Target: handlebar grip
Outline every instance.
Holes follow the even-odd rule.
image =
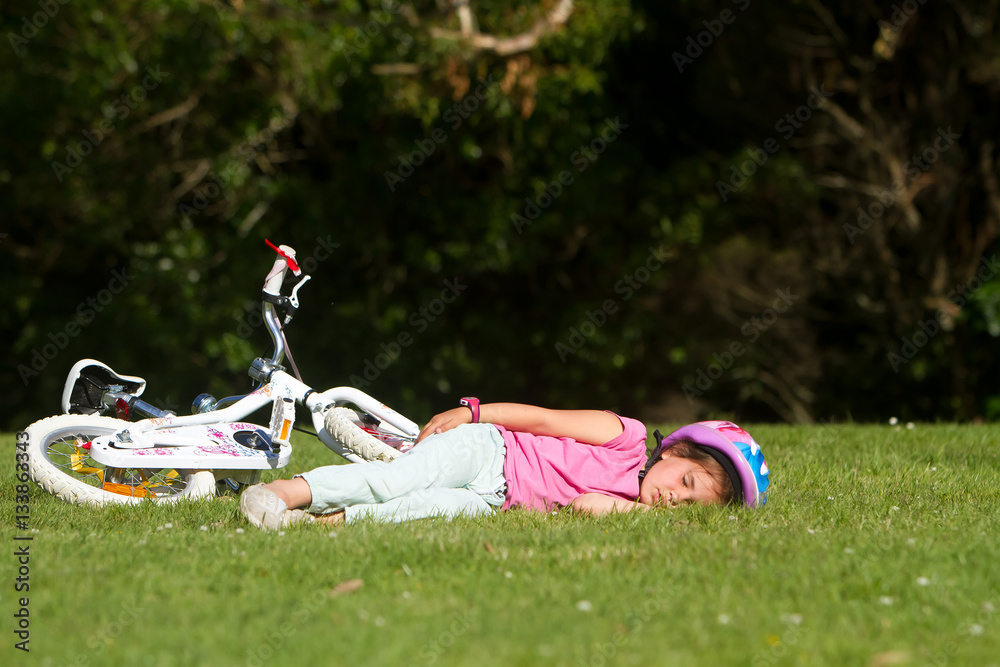
[[[299,275],[301,273],[301,269],[295,260],[295,251],[290,247],[285,245],[279,246],[281,247],[276,246],[267,239],[265,239],[265,243],[273,249],[274,249],[277,254],[285,259],[289,267],[295,275]]]
[[[265,242],[277,252],[279,256],[275,261],[271,269],[266,278],[263,290],[264,292],[273,296],[279,296],[286,270],[291,268],[295,275],[300,275],[302,272],[295,260],[295,250],[288,246],[284,245],[277,247],[265,238]]]

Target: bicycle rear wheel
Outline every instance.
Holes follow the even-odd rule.
[[[68,502],[96,505],[115,504],[137,504],[147,500],[154,502],[174,502],[181,499],[211,496],[215,494],[215,480],[211,471],[189,471],[149,468],[110,468],[96,461],[90,456],[90,443],[96,437],[117,432],[126,422],[108,417],[81,415],[64,415],[44,419],[29,426],[25,431],[28,441],[29,476],[44,490]]]

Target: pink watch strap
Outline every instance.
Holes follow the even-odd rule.
[[[479,423],[480,415],[480,402],[478,398],[472,397],[462,397],[459,402],[461,406],[468,407],[472,412],[472,423]]]

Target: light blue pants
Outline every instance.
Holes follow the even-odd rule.
[[[328,513],[343,509],[347,523],[366,518],[396,522],[435,516],[452,517],[458,515],[473,516],[486,513],[504,504],[506,487],[503,471],[506,449],[500,432],[492,424],[466,424],[442,433],[430,436],[394,461],[325,466],[302,474],[312,492],[311,513]]]

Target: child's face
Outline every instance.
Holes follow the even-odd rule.
[[[702,465],[688,459],[672,456],[668,450],[663,453],[661,460],[655,463],[644,478],[640,490],[638,502],[649,505],[675,506],[680,504],[697,503],[706,505],[721,504],[722,498],[717,485]]]

